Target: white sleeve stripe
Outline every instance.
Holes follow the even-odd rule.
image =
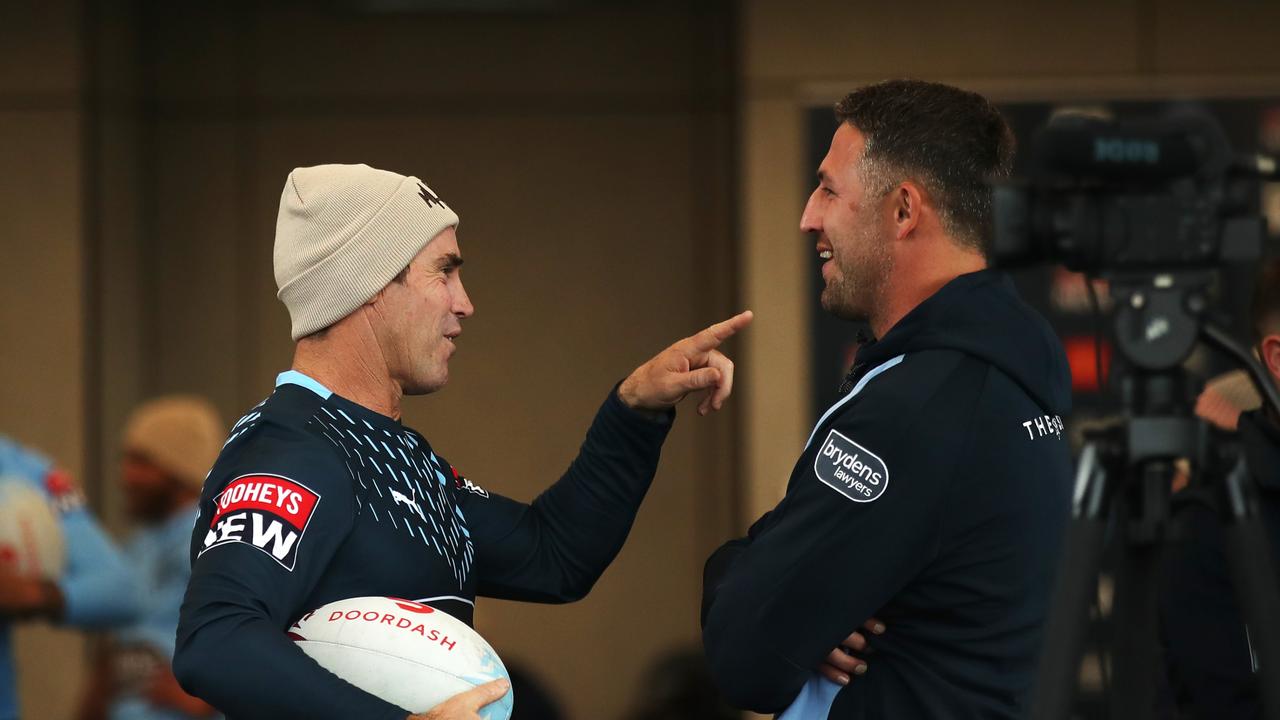
[[[428,604],[432,601],[439,600],[449,600],[462,602],[474,607],[475,602],[462,597],[449,595],[426,598],[420,598],[413,601],[424,604]]]

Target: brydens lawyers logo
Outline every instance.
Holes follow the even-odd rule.
[[[236,478],[214,498],[214,512],[200,555],[214,547],[230,543],[249,544],[268,554],[290,572],[294,569],[299,545],[321,496],[291,479],[276,475],[252,474]]]
[[[815,456],[814,467],[818,479],[855,502],[872,502],[882,495],[889,481],[889,475],[886,465],[881,458],[837,431],[831,430]]]

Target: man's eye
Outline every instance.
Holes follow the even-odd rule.
[[[820,188],[824,195],[829,196],[834,196],[835,194],[830,188],[824,187]]]

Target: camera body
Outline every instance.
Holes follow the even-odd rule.
[[[1266,226],[1257,209],[1259,174],[1236,160],[1218,124],[1208,116],[1184,113],[1159,120],[1115,122],[1084,116],[1061,116],[1036,134],[1030,147],[1032,170],[1028,181],[996,185],[993,198],[994,231],[990,255],[995,265],[1008,266],[1053,262],[1090,275],[1105,276],[1112,272],[1172,272],[1203,269],[1260,258]]]
[[[1156,120],[1116,122],[1086,116],[1061,116],[1036,134],[1030,147],[1032,171],[1027,180],[996,185],[993,191],[994,228],[990,259],[999,267],[1059,262],[1068,269],[1108,280],[1115,309],[1114,342],[1130,366],[1147,371],[1167,370],[1181,364],[1194,349],[1208,305],[1208,291],[1216,270],[1228,264],[1255,261],[1261,257],[1266,232],[1264,219],[1258,211],[1260,166],[1236,159],[1219,125],[1208,115],[1184,113]]]

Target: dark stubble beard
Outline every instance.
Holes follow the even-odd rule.
[[[855,242],[845,253],[835,255],[834,260],[839,271],[839,278],[828,283],[821,294],[821,303],[824,310],[844,320],[863,322],[872,321],[881,305],[888,278],[893,268],[893,259],[887,242],[882,238],[873,215],[864,225],[853,229]]]
[[[170,517],[176,504],[179,491],[176,487],[164,488],[157,488],[132,490],[126,501],[126,509],[131,519],[146,525],[158,524]],[[170,482],[175,484],[181,482],[175,479]]]

